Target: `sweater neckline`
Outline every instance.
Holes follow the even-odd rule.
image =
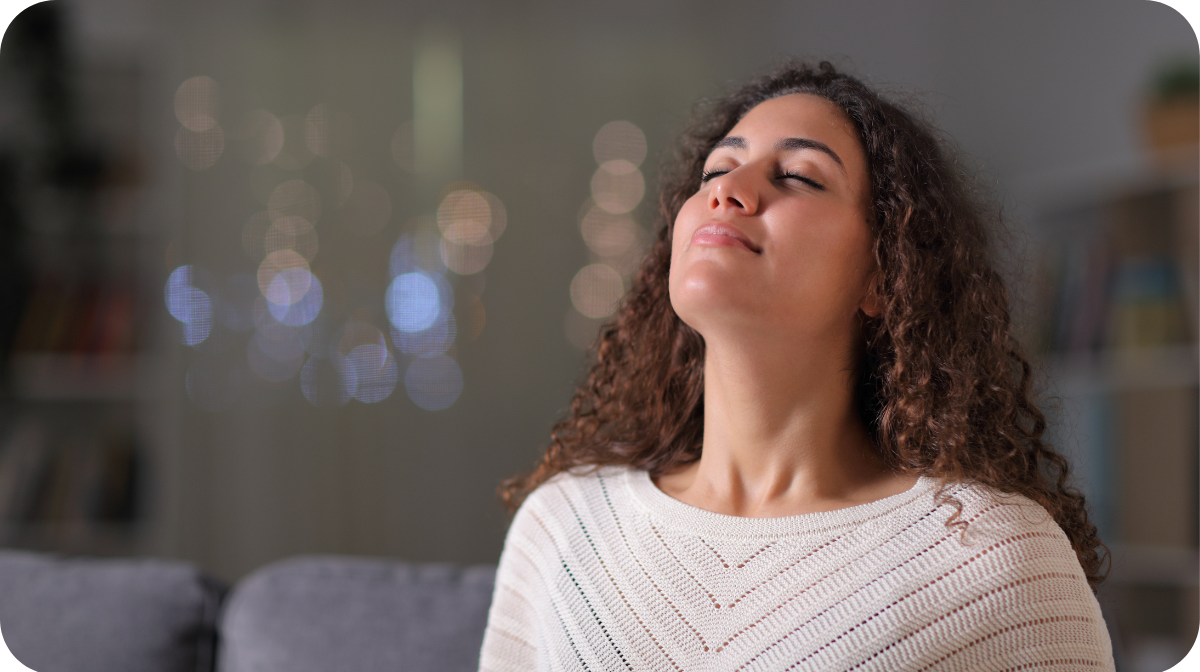
[[[669,527],[699,535],[730,537],[787,536],[811,534],[834,529],[858,525],[888,514],[913,503],[934,489],[938,480],[921,475],[911,489],[868,503],[830,511],[807,513],[781,517],[759,518],[735,516],[708,511],[680,501],[663,492],[653,482],[648,472],[642,469],[628,468],[624,475],[624,481],[633,499],[643,510]]]

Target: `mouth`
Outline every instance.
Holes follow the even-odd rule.
[[[714,221],[704,225],[695,231],[691,240],[691,245],[740,247],[757,254],[761,254],[761,248],[757,246],[744,234],[736,228],[726,223]]]

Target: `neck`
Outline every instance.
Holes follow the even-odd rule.
[[[889,477],[854,406],[854,372],[849,348],[810,347],[786,352],[719,342],[706,343],[703,452],[700,459],[679,472],[664,489],[678,498],[702,503],[701,507],[732,515],[762,517],[816,510],[828,510],[858,503],[878,492],[881,482]]]

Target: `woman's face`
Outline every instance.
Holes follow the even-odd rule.
[[[790,94],[765,101],[749,111],[708,156],[701,188],[683,205],[674,224],[669,285],[671,302],[679,317],[707,339],[729,329],[759,337],[783,337],[796,344],[853,338],[858,310],[877,315],[878,307],[867,291],[875,266],[868,220],[869,185],[865,155],[850,120],[828,100],[811,94]]]

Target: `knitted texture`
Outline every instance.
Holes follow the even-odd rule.
[[[911,490],[871,503],[833,511],[778,518],[744,518],[703,511],[667,496],[641,470],[609,467],[587,473],[561,474],[531,493],[515,516],[502,553],[481,654],[481,670],[695,671],[1004,670],[1113,670],[1111,646],[1100,610],[1067,538],[1043,508],[1023,497],[999,494],[979,485],[958,485],[946,492],[962,503],[967,532],[946,525],[954,506],[934,501],[938,482],[923,476]]]

